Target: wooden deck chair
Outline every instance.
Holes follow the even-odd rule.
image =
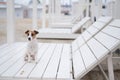
[[[49,23],[49,27],[51,28],[60,29],[73,29],[71,28],[81,20],[80,16],[72,17],[67,17],[63,16],[65,17],[53,17],[55,18],[54,21]],[[89,19],[89,17],[86,17],[86,19]],[[89,22],[91,23],[90,19]]]
[[[117,28],[120,27],[120,20],[114,20],[113,22],[106,27],[96,35],[88,41],[82,46],[77,50],[75,52],[77,53],[72,52],[74,53],[72,54],[76,56],[73,56],[73,61],[74,71],[74,75],[75,79],[82,78],[83,76],[84,75],[92,69],[102,61],[106,58],[108,58],[108,59],[112,57],[110,56],[112,52],[114,52],[118,47],[119,49],[120,43],[120,28]],[[110,80],[114,80],[114,75],[110,75],[110,74],[113,74],[113,70],[109,70],[109,74],[110,73],[109,75],[110,79]],[[108,63],[109,63],[108,66],[111,67],[112,67],[111,63],[113,62],[109,62],[110,61],[112,60],[108,60]],[[84,63],[82,64],[78,64],[77,60],[79,61],[83,61],[80,63]],[[88,31],[90,32],[88,33],[92,35],[92,32]],[[75,57],[79,56],[78,57],[78,58]],[[84,40],[86,41],[85,38]],[[81,73],[78,72],[80,71]],[[115,27],[116,25],[117,27]],[[98,29],[97,27],[96,29]]]
[[[76,39],[79,35],[82,30],[83,33],[83,28],[81,27],[83,27],[86,22],[87,24],[88,19],[87,21],[84,17],[84,19],[73,27],[71,31],[71,29],[43,29],[39,30],[40,34],[39,33],[38,38],[48,38],[51,39],[49,38],[54,39]],[[95,24],[98,24],[102,21],[106,24],[107,24],[113,19],[109,17],[104,17],[106,18],[102,17],[98,20],[97,21]],[[105,21],[104,21],[101,19],[105,19]],[[89,26],[88,24],[87,26]]]
[[[75,40],[73,44],[77,44],[77,46],[69,44],[48,43],[39,43],[39,49],[37,59],[38,57],[38,63],[26,63],[23,61],[23,57],[25,50],[26,43],[19,43],[19,42],[11,44],[6,44],[2,46],[0,46],[0,53],[1,51],[0,58],[0,79],[3,80],[47,80],[55,80],[53,79],[60,80],[78,80],[80,79],[86,74],[90,71],[96,66],[103,61],[103,60],[108,59],[109,71],[109,78],[110,80],[114,80],[114,77],[112,68],[111,53],[115,51],[120,45],[120,20],[115,20],[105,27],[101,29],[94,26],[98,31],[95,36],[93,33],[89,28],[86,30],[90,36],[91,34],[92,36],[89,40],[85,39],[86,35],[84,34],[80,35],[84,42],[83,45],[79,46],[79,45]],[[77,47],[77,49],[73,51],[74,46],[75,47]],[[76,38],[79,39],[81,38]]]

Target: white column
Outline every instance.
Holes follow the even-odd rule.
[[[58,17],[61,13],[61,0],[55,0],[55,13]]]
[[[7,0],[7,43],[13,43],[15,40],[15,35],[14,37],[15,33],[14,35],[15,31],[15,22],[14,18],[15,20],[14,11],[14,0]]]
[[[33,18],[33,23],[31,24],[33,24],[32,28],[35,29],[37,29],[37,0],[33,0],[33,15],[32,20]]]
[[[89,0],[87,0],[86,5],[86,17],[90,16],[89,15]]]
[[[102,16],[102,0],[99,0],[99,17]]]
[[[108,64],[108,68],[109,80],[114,80],[114,73],[112,60],[112,53],[111,53],[108,58],[107,60]]]
[[[42,28],[45,28],[46,26],[46,0],[43,0],[42,7]]]

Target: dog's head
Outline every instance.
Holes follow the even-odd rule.
[[[24,33],[28,36],[28,40],[30,41],[36,38],[36,36],[39,32],[35,30],[31,31],[33,30],[28,30]]]

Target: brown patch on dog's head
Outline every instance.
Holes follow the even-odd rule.
[[[30,41],[33,39],[37,37],[36,36],[39,32],[35,30],[31,31],[32,30],[28,30],[24,33],[27,34],[29,42]]]
[[[35,34],[38,34],[39,32],[35,30],[34,29]]]
[[[33,38],[34,39],[39,32],[35,30],[33,31],[31,31],[31,35]]]
[[[26,33],[24,34],[29,34],[29,30],[28,30],[24,32]]]

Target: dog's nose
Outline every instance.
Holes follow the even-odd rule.
[[[28,38],[29,41],[31,41],[31,38]]]

